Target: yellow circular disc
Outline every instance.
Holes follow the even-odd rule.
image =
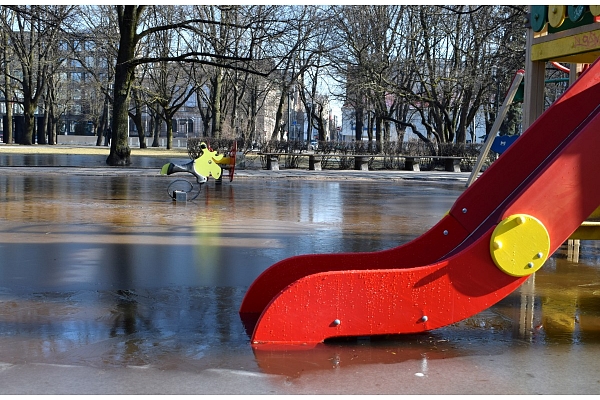
[[[599,16],[600,14],[600,6],[596,5],[591,5],[589,6],[590,12],[591,12],[593,16]]]
[[[524,214],[517,214],[508,217],[499,223],[493,232],[490,243],[490,250],[492,258],[497,267],[507,274],[513,276],[520,277],[529,275],[540,269],[549,256],[550,246],[550,237],[544,225],[537,218]]]
[[[563,5],[564,6],[550,5],[548,8],[548,21],[551,26],[556,28],[560,27],[563,23],[565,19],[566,15],[566,10],[567,6]]]

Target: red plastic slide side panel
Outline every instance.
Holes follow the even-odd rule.
[[[468,317],[494,304],[517,288],[527,278],[517,278],[506,275],[493,264],[489,254],[489,232],[486,240],[480,240],[466,251],[450,259],[430,266],[399,270],[395,269],[377,270],[324,272],[308,276],[295,282],[280,293],[266,309],[262,315],[251,339],[253,344],[269,343],[308,344],[321,342],[328,338],[422,332],[441,327]]]
[[[414,333],[438,328],[459,321],[487,308],[509,294],[528,277],[510,277],[496,266],[490,256],[490,244],[493,227],[468,246],[461,246],[461,251],[445,260],[426,266],[402,269],[330,271],[313,274],[297,280],[278,294],[262,313],[252,336],[252,343],[284,343],[293,344],[316,343],[332,337]],[[505,211],[505,216],[523,213],[532,215],[544,223],[551,236],[551,252],[555,251],[600,203],[600,185],[594,185],[595,178],[600,171],[600,166],[595,162],[600,148],[600,114],[596,110],[555,156],[550,158],[524,184]]]

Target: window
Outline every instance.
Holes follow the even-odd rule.
[[[181,119],[179,120],[180,130],[178,130],[182,133],[187,133],[187,119]]]
[[[94,41],[88,40],[84,42],[84,50],[87,51],[91,51],[95,50],[95,45]]]
[[[95,67],[95,60],[93,56],[86,56],[84,61],[86,65],[88,68],[92,68]]]
[[[185,102],[185,106],[187,107],[194,108],[197,106],[196,95],[194,94]]]

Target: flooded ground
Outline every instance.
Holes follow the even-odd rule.
[[[77,161],[51,161],[70,168],[0,168],[0,394],[54,393],[123,394],[133,393],[220,394],[596,394],[600,389],[597,361],[600,350],[600,250],[596,242],[582,241],[577,255],[565,245],[524,286],[494,307],[457,324],[425,334],[335,341],[307,350],[274,351],[251,347],[237,311],[248,286],[263,270],[278,261],[296,254],[373,251],[396,246],[417,237],[440,219],[464,188],[464,184],[426,181],[327,179],[285,179],[242,173],[231,183],[216,185],[212,179],[191,202],[173,202],[167,190],[179,176],[161,176],[152,168],[163,161],[150,161],[137,173],[118,173],[118,169],[96,167],[94,158],[90,170],[80,169]]]

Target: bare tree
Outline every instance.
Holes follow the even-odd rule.
[[[453,142],[464,143],[467,137],[467,130],[482,107],[486,107],[494,86],[491,72],[493,65],[503,65],[503,74],[517,71],[516,65],[523,60],[524,53],[516,50],[523,47],[521,26],[516,24],[524,15],[523,7],[501,6],[464,6],[379,6],[341,7],[337,24],[343,41],[346,45],[345,59],[337,63],[347,78],[346,86],[347,102],[355,109],[356,127],[356,140],[360,139],[364,121],[374,126],[377,142],[388,137],[389,126],[386,121],[394,122],[401,131],[410,126],[424,142],[437,144]],[[426,132],[419,132],[416,128],[412,116],[415,111]],[[373,129],[369,125],[368,134]]]
[[[95,89],[97,93],[98,102],[101,106],[96,129],[97,138],[96,145],[100,146],[103,142],[108,143],[108,138],[103,137],[110,131],[111,122],[110,118],[113,99],[112,87],[114,80],[116,59],[118,44],[117,38],[118,36],[116,15],[111,7],[106,5],[92,6],[79,6],[78,18],[81,22],[71,27],[70,32],[73,40],[82,36],[89,38],[88,43],[94,44],[93,50],[80,53],[86,57],[78,59],[89,76],[95,80]]]
[[[13,128],[12,124],[13,116],[13,102],[10,100],[14,98],[15,85],[11,77],[12,73],[12,62],[13,56],[9,33],[4,29],[0,30],[1,40],[0,44],[2,49],[2,63],[3,67],[2,71],[4,76],[2,91],[4,95],[4,102],[6,113],[3,128],[3,139],[5,143],[13,143]],[[0,8],[0,17],[7,22],[7,24],[13,26],[15,15],[9,8]]]
[[[266,11],[256,14],[253,20],[239,25],[230,22],[208,18],[191,18],[185,13],[181,12],[177,14],[178,18],[175,22],[162,25],[146,25],[143,16],[148,7],[142,6],[125,5],[116,7],[118,18],[120,40],[118,50],[114,88],[114,105],[113,138],[107,163],[111,165],[130,165],[130,149],[128,145],[128,112],[131,89],[135,69],[138,65],[149,62],[170,61],[199,63],[214,66],[220,68],[237,69],[265,75],[269,73],[256,69],[252,59],[253,49],[257,42],[263,43],[265,36],[277,35],[281,31],[273,32],[255,28],[265,23],[267,13],[270,18],[275,18]],[[237,55],[225,55],[211,51],[190,51],[165,57],[156,56],[150,57],[143,57],[136,54],[142,41],[151,42],[154,35],[164,31],[175,30],[184,37],[193,34],[201,38],[211,37],[211,32],[205,28],[212,25],[219,26],[238,26],[240,34],[246,38],[244,49],[240,49]],[[213,112],[220,107],[214,107]],[[222,11],[228,7],[221,7]]]
[[[11,17],[2,20],[0,24],[10,43],[19,66],[10,76],[19,84],[19,101],[23,109],[24,121],[24,134],[19,143],[29,145],[33,143],[34,117],[36,110],[45,91],[45,87],[51,63],[57,61],[51,59],[51,50],[59,39],[62,25],[74,9],[74,6],[37,6],[3,6],[10,9]]]

